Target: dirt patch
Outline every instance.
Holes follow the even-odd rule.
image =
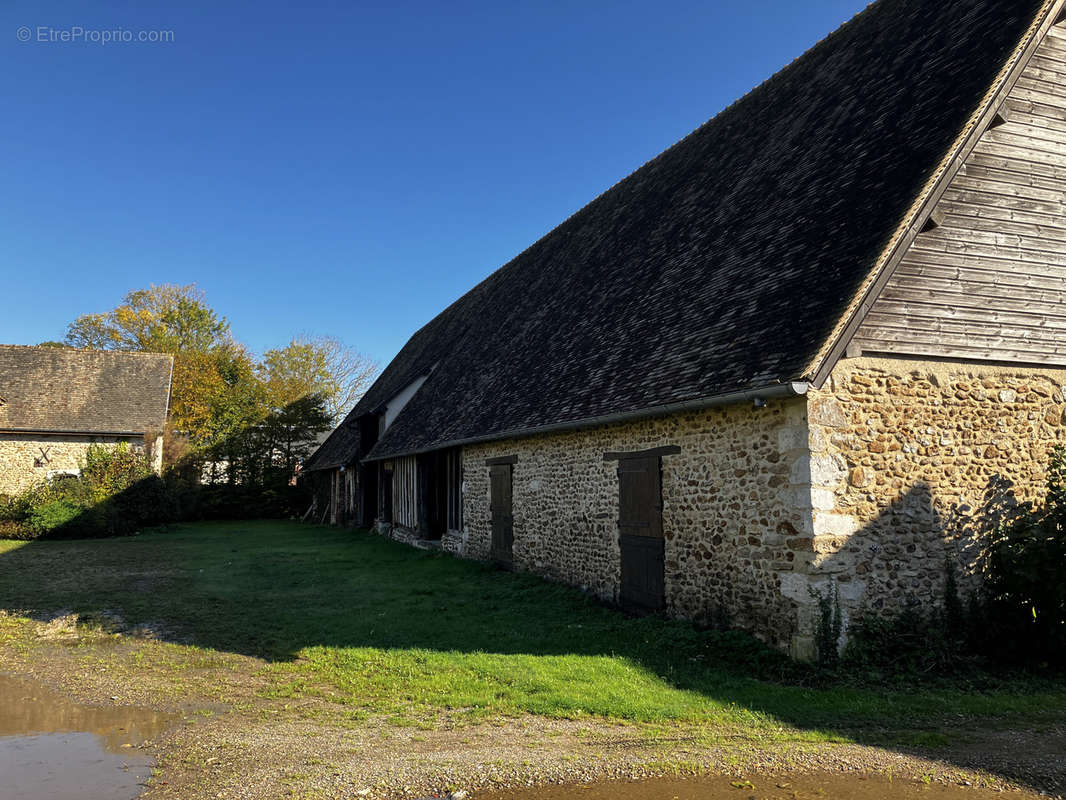
[[[683,779],[653,779],[637,782],[619,782],[558,787],[539,787],[535,789],[471,793],[471,800],[616,800],[734,800],[739,797],[760,800],[823,800],[828,797],[852,800],[878,800],[889,797],[899,800],[986,800],[1003,797],[1003,789],[986,789],[955,785],[936,784],[926,780],[897,779],[883,775],[860,773],[856,774],[823,774],[803,775],[787,778],[755,775],[753,779],[718,776]],[[1019,798],[1040,796],[1020,792],[1012,796]]]

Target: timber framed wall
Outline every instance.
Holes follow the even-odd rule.
[[[416,457],[397,458],[393,463],[392,480],[392,523],[413,530],[417,528],[419,524],[418,508],[419,504],[419,471]]]

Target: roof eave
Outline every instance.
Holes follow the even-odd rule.
[[[326,464],[305,466],[301,468],[301,472],[304,473],[324,471],[328,471],[347,467],[352,462],[346,461],[344,462],[335,462]]]
[[[373,450],[361,461],[374,462],[412,456],[454,447],[568,431],[670,415],[676,413],[701,410],[712,407],[733,405],[758,399],[766,400],[802,396],[807,393],[809,386],[808,382],[790,381],[756,388],[645,408],[626,412],[621,412],[576,420],[511,430],[448,441],[428,447],[377,454]]]
[[[8,428],[0,428],[0,434],[62,435],[91,437],[98,436],[118,436],[125,437],[146,435],[147,431],[136,431],[124,430],[120,431],[74,430],[50,429]]]

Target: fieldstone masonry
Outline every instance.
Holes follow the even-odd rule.
[[[788,647],[795,633],[796,605],[781,589],[781,576],[794,570],[795,551],[812,540],[805,401],[797,399],[771,403],[764,409],[734,406],[585,430],[475,446],[464,449],[464,521],[462,554],[476,558],[488,558],[491,539],[487,458],[518,455],[514,470],[514,566],[580,587],[604,600],[617,601],[620,582],[617,463],[603,461],[604,452],[637,451],[675,443],[682,453],[662,457],[667,608],[670,614],[708,623],[728,623],[751,630],[777,646]]]
[[[814,535],[804,579],[785,584],[786,592],[801,606],[794,652],[810,654],[815,613],[809,589],[824,593],[835,583],[840,589],[845,622],[859,613],[942,603],[947,563],[952,563],[961,587],[973,587],[982,545],[975,521],[989,487],[1006,478],[1018,499],[1037,500],[1043,492],[1050,448],[1066,442],[1063,414],[1066,409],[1066,371],[955,364],[893,359],[851,359],[840,362],[823,388],[808,395]]]
[[[127,441],[132,449],[143,452],[145,447],[144,440],[139,437],[77,436],[61,435],[0,433],[0,494],[18,494],[47,479],[50,474],[78,471],[83,465],[90,444],[113,446],[122,441]],[[153,447],[151,456],[154,470],[159,473],[162,467],[162,438],[158,437]]]
[[[858,615],[942,602],[947,561],[953,563],[961,587],[973,584],[982,544],[974,522],[990,484],[1006,479],[1019,499],[1038,499],[1043,489],[1050,448],[1066,441],[1066,371],[869,358],[842,360],[822,389],[760,408],[737,405],[590,429],[468,446],[463,451],[463,530],[446,533],[442,549],[470,558],[488,559],[491,541],[488,459],[513,455],[514,567],[579,587],[603,600],[618,601],[620,586],[617,461],[604,461],[603,454],[678,445],[682,452],[662,458],[667,613],[707,624],[727,624],[747,630],[799,658],[813,658],[818,596],[839,589],[845,626]]]

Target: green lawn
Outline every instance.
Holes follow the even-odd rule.
[[[176,526],[123,539],[21,543],[0,540],[0,608],[17,615],[64,609],[91,615],[109,609],[129,621],[161,623],[197,648],[255,656],[270,661],[268,691],[275,696],[326,695],[360,712],[393,714],[408,718],[445,711],[475,716],[531,714],[572,718],[590,715],[643,722],[728,723],[770,732],[783,726],[802,729],[815,738],[840,735],[870,741],[888,730],[931,730],[963,715],[980,724],[1066,719],[1066,686],[1026,684],[984,692],[946,683],[909,691],[812,681],[812,675],[738,635],[704,635],[685,623],[652,618],[634,619],[596,603],[575,590],[442,555],[425,553],[366,533],[281,522],[239,522]]]

